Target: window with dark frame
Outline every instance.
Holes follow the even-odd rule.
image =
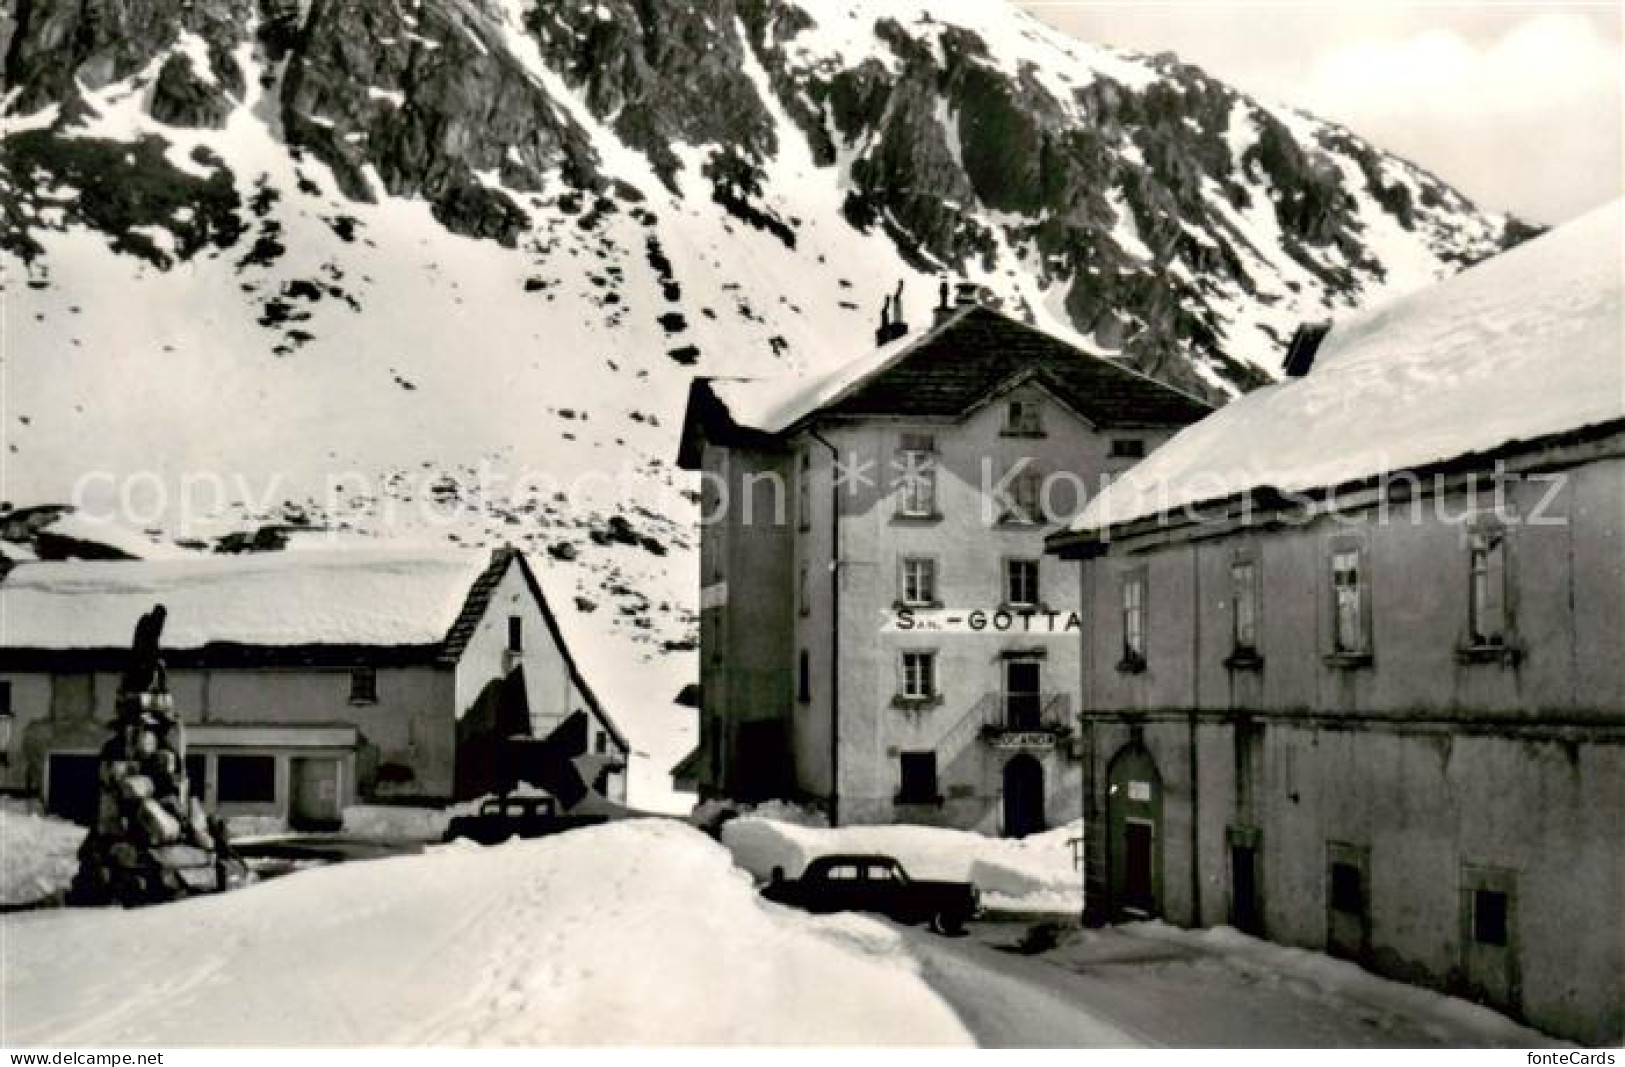
[[[1335,549],[1331,559],[1334,652],[1351,656],[1369,652],[1366,610],[1364,602],[1366,578],[1364,572],[1361,549],[1355,547]]]
[[[799,457],[797,487],[797,510],[798,528],[803,531],[810,530],[812,518],[811,493],[811,474],[810,455],[804,450]]]
[[[1232,615],[1232,651],[1239,654],[1255,654],[1258,649],[1258,630],[1259,598],[1258,575],[1256,564],[1250,560],[1238,560],[1231,564]]]
[[[906,803],[932,803],[939,800],[936,755],[935,751],[911,751],[899,753],[900,779],[899,801]]]
[[[1006,516],[1009,521],[1024,523],[1035,523],[1043,520],[1041,495],[1043,480],[1040,472],[1029,468],[1014,475],[1009,482],[1010,490],[1009,497],[1010,509]]]
[[[1005,603],[1012,606],[1031,607],[1040,605],[1039,568],[1039,561],[1034,559],[1011,559],[1006,561]]]
[[[600,729],[595,733],[595,753],[600,755],[607,754],[609,750],[609,740],[607,731]]]
[[[1142,570],[1123,575],[1121,594],[1122,598],[1121,611],[1124,664],[1133,667],[1143,666],[1146,660],[1145,621],[1146,575]]]
[[[914,606],[927,606],[936,603],[936,565],[933,559],[925,557],[907,557],[902,561],[901,590],[901,599],[904,604]]]
[[[0,715],[8,716],[14,714],[13,707],[13,695],[12,682],[8,680],[0,680]]]
[[[1146,454],[1145,441],[1140,438],[1112,438],[1110,446],[1110,454],[1112,458],[1143,458]]]
[[[911,651],[902,653],[903,680],[903,698],[911,700],[931,700],[936,694],[935,662],[936,657],[934,652],[920,651]]]
[[[811,702],[811,689],[810,656],[808,650],[801,649],[798,656],[797,693],[798,702],[805,704]]]
[[[810,566],[808,562],[802,561],[799,566],[798,573],[797,600],[799,614],[805,616],[810,614],[811,602],[810,577]]]
[[[1507,644],[1507,576],[1505,534],[1502,529],[1487,529],[1474,530],[1469,536],[1469,642],[1476,647],[1501,646]]]
[[[935,515],[937,506],[936,444],[934,435],[914,433],[902,434],[898,458],[898,466],[902,492],[900,514],[912,517],[927,517]]]
[[[523,651],[523,620],[521,616],[510,614],[507,625],[507,651],[516,653]]]
[[[1017,399],[1009,401],[1006,407],[1005,434],[1017,436],[1038,436],[1042,434],[1041,407],[1038,401],[1029,399]]]
[[[372,704],[377,702],[377,673],[373,667],[356,667],[350,671],[350,680],[349,703],[354,704]]]
[[[1504,947],[1509,944],[1509,895],[1505,892],[1480,887],[1472,892],[1472,929],[1474,942],[1482,945]]]
[[[217,780],[217,798],[220,803],[269,804],[276,802],[276,757],[266,755],[221,754],[216,758]]]

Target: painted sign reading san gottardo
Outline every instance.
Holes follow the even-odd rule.
[[[1080,613],[1036,608],[946,608],[897,606],[882,614],[881,633],[1001,634],[1029,635],[1035,637],[1076,637],[1081,633],[1082,623]]]

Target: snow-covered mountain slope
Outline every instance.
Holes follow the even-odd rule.
[[[1265,381],[1291,328],[1422,284],[1521,239],[1522,225],[1481,212],[1436,179],[1325,122],[1248,99],[1174,58],[1123,54],[1069,40],[996,0],[547,0],[128,0],[116,5],[14,0],[0,16],[6,91],[0,226],[4,282],[2,498],[16,505],[73,502],[185,540],[274,525],[476,546],[504,540],[544,553],[544,580],[598,685],[638,740],[640,704],[668,731],[671,692],[692,673],[693,487],[670,466],[689,375],[822,369],[870,348],[882,297],[903,279],[909,321],[926,326],[940,276],[977,281],[1014,312],[1173,382],[1221,397]]]

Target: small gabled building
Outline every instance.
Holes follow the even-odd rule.
[[[1096,499],[1049,548],[1078,564],[1078,596],[1095,624],[1080,639],[1087,918],[1101,922],[1157,916],[1187,926],[1227,924],[1285,944],[1327,951],[1384,974],[1478,999],[1558,1035],[1611,1046],[1625,1033],[1625,658],[1625,310],[1621,252],[1625,213],[1618,202],[1426,290],[1294,339],[1286,380],[1248,395],[1186,430]]]
[[[187,725],[189,771],[199,795],[224,816],[279,816],[297,825],[330,826],[340,822],[344,806],[360,801],[443,803],[503,789],[520,779],[568,785],[581,777],[612,801],[625,802],[628,743],[579,672],[528,561],[514,549],[492,552],[304,551],[152,561],[23,563],[0,580],[0,790],[41,797],[49,810],[84,822],[94,810],[96,765],[136,621],[158,603],[168,610],[161,648],[177,713]]]
[[[691,388],[678,462],[702,478],[700,745],[673,773],[705,796],[750,800],[778,797],[822,804],[839,823],[919,822],[1019,836],[1076,817],[1080,791],[1073,750],[1080,604],[1053,561],[1043,560],[1043,536],[1093,492],[1209,409],[1200,401],[982,305],[942,306],[931,329],[910,334],[891,302],[877,350],[823,376],[775,380],[696,379]]]

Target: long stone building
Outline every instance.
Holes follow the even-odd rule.
[[[1081,647],[1088,918],[1098,921],[1157,916],[1185,925],[1229,924],[1274,940],[1349,957],[1380,973],[1474,997],[1562,1036],[1618,1044],[1625,1005],[1625,533],[1625,353],[1621,332],[1621,208],[1616,204],[1424,291],[1331,328],[1300,331],[1284,382],[1248,395],[1181,434],[1095,500],[1050,548],[1079,563],[1079,596],[1090,619]]]
[[[97,761],[137,618],[161,602],[169,614],[162,645],[177,714],[187,725],[189,773],[200,796],[224,816],[277,816],[299,826],[331,826],[356,801],[440,803],[499,790],[516,778],[563,776],[620,803],[625,800],[628,743],[581,676],[525,556],[509,548],[494,552],[308,551],[127,562],[24,563],[0,579],[0,790],[41,797],[50,811],[85,822],[95,810]]]
[[[951,308],[945,298],[932,328],[910,335],[899,311],[888,315],[876,351],[822,377],[772,381],[696,380],[690,394],[679,463],[703,475],[700,746],[674,773],[706,795],[748,800],[784,797],[826,805],[838,822],[920,822],[1020,835],[1076,817],[1081,794],[1074,748],[1079,619],[1075,591],[1054,560],[1043,560],[1043,536],[1090,492],[1208,410],[1203,403],[968,300]]]

